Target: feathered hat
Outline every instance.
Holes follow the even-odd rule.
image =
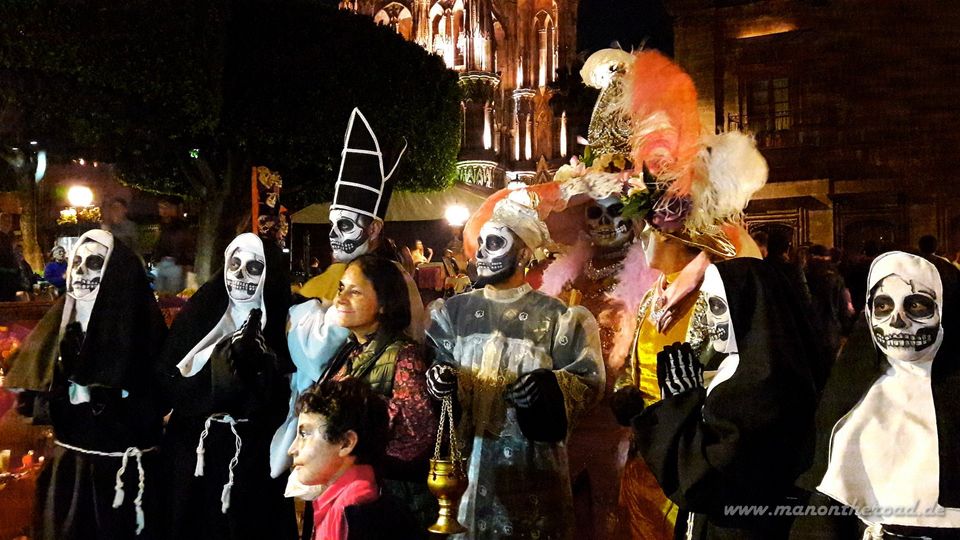
[[[587,133],[590,150],[593,157],[612,155],[630,156],[631,150],[631,120],[630,110],[624,106],[628,101],[624,99],[625,88],[624,79],[634,59],[633,55],[620,49],[601,49],[589,56],[580,72],[584,84],[601,90],[592,113]]]
[[[720,257],[729,258],[738,254],[738,244],[744,241],[742,229],[735,226],[750,199],[766,182],[768,168],[752,137],[736,132],[701,137],[696,92],[690,76],[662,54],[652,51],[640,51],[627,75],[630,89],[624,93],[632,113],[632,158],[643,173],[629,179],[624,214],[643,218],[649,226],[684,243]]]

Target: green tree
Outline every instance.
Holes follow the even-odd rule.
[[[23,255],[33,270],[43,272],[44,258],[37,239],[37,226],[38,194],[35,180],[38,162],[38,153],[27,146],[5,146],[0,143],[0,191],[16,191],[20,208],[20,226]],[[0,141],[7,139],[17,140],[22,138],[17,131],[20,126],[19,117],[16,110],[6,106],[0,100]]]
[[[250,169],[263,164],[282,174],[284,182],[283,204],[292,209],[330,198],[339,163],[344,129],[351,109],[358,106],[372,122],[385,147],[396,147],[405,136],[409,147],[396,177],[398,189],[427,190],[446,187],[453,181],[460,134],[458,78],[437,58],[366,17],[330,9],[311,1],[177,0],[75,1],[36,0],[0,3],[0,99],[21,111],[26,135],[43,141],[52,156],[67,158],[79,155],[115,164],[124,182],[149,191],[181,195],[197,200],[201,209],[196,269],[201,280],[212,274],[217,255],[249,217]]]

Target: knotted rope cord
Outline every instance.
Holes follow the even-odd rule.
[[[123,477],[127,468],[129,459],[132,455],[136,460],[138,472],[138,491],[134,501],[137,527],[136,534],[139,535],[145,527],[145,517],[142,507],[143,496],[145,489],[145,472],[142,462],[142,454],[156,450],[158,447],[152,447],[142,450],[136,447],[130,447],[122,452],[104,452],[82,448],[55,440],[55,444],[64,448],[81,453],[105,457],[112,457],[121,458],[121,464],[116,474],[115,495],[112,505],[113,508],[118,508],[122,505],[125,497]]]
[[[204,475],[205,461],[204,457],[205,451],[204,442],[208,435],[212,422],[228,424],[234,437],[235,447],[235,452],[228,466],[228,481],[224,484],[221,496],[221,510],[225,515],[230,506],[231,492],[235,476],[234,470],[239,461],[239,457],[242,447],[242,440],[236,429],[236,423],[247,422],[247,419],[236,419],[226,413],[216,413],[207,417],[196,449],[197,459],[194,476],[199,477]]]

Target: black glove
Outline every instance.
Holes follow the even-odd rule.
[[[426,372],[426,379],[428,391],[434,399],[441,400],[446,396],[455,394],[457,387],[457,370],[453,366],[443,363],[437,363],[429,368]]]
[[[72,377],[78,365],[80,353],[85,336],[78,321],[66,325],[60,344],[60,355],[57,362],[57,365],[61,373],[68,379]]]
[[[262,313],[260,309],[252,309],[245,323],[232,335],[226,358],[231,370],[242,378],[249,380],[261,376],[270,366],[272,355],[266,344],[261,331],[261,322]]]
[[[523,375],[505,390],[504,398],[508,403],[516,408],[517,418],[522,432],[530,440],[544,442],[557,442],[563,440],[567,434],[568,424],[563,395],[554,372],[547,369],[537,369]]]
[[[657,354],[657,374],[662,398],[674,396],[693,389],[703,387],[703,368],[698,358],[694,353],[690,344],[686,342],[682,343],[677,342],[672,345],[667,346]]]
[[[122,390],[114,388],[99,386],[91,386],[89,388],[91,412],[95,415],[99,415],[108,409],[115,410],[119,410],[123,403]]]
[[[633,386],[627,386],[614,392],[611,398],[611,408],[619,424],[628,427],[632,425],[631,420],[642,412],[645,406],[642,394],[638,388]]]

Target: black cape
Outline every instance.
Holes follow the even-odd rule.
[[[115,241],[90,318],[76,370],[69,380],[55,366],[59,351],[60,326],[64,308],[64,298],[57,302],[28,336],[14,360],[7,386],[39,392],[38,401],[47,404],[56,440],[75,447],[103,452],[122,452],[131,446],[144,450],[159,445],[164,411],[157,392],[159,352],[167,330],[139,259],[123,244]],[[135,459],[131,457],[123,477],[125,497],[119,509],[112,508],[116,475],[121,464],[120,457],[98,456],[58,446],[37,481],[36,539],[90,539],[159,538],[164,525],[160,503],[159,451],[144,453],[145,488],[142,506],[146,525],[140,536],[136,535],[134,499],[137,495],[138,473]],[[91,388],[91,401],[72,405],[68,395],[70,380]],[[122,398],[121,390],[130,394]]]
[[[248,388],[216,352],[199,372],[191,377],[183,377],[176,366],[190,350],[213,329],[228,308],[229,297],[220,271],[198,290],[175,319],[163,355],[165,395],[173,409],[164,440],[167,497],[170,503],[168,539],[189,539],[296,538],[296,525],[292,499],[283,498],[287,477],[270,478],[269,445],[274,433],[286,416],[290,387],[284,376],[293,370],[286,343],[285,328],[290,299],[287,265],[281,252],[271,242],[263,241],[267,274],[263,290],[267,321],[263,333],[267,345],[278,358],[265,372],[266,381],[255,389]],[[235,453],[235,440],[228,424],[212,422],[205,444],[204,476],[193,476],[197,460],[196,449],[207,417],[215,413],[225,413],[248,420],[235,425],[243,444],[235,470],[235,482],[231,491],[230,507],[225,515],[221,510],[221,493],[228,476],[228,465]]]
[[[704,388],[666,398],[648,408],[634,419],[638,449],[666,495],[683,510],[696,514],[693,538],[784,538],[789,524],[774,520],[725,516],[725,505],[778,504],[789,495],[797,475],[809,465],[812,452],[813,419],[817,396],[813,364],[820,349],[814,343],[812,333],[784,279],[763,261],[752,259],[738,259],[716,263],[725,288],[741,361],[731,378],[715,386],[708,397]]]

